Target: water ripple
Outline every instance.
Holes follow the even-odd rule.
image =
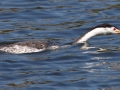
[[[28,54],[15,55],[7,53],[0,52],[0,90],[11,90],[15,89],[20,90],[63,90],[97,90],[95,89],[104,90],[119,90],[120,88],[119,83],[120,79],[120,64],[119,59],[120,61],[119,54],[120,48],[119,41],[120,35],[111,35],[109,36],[101,36],[95,37],[89,40],[90,47],[97,47],[95,48],[89,48],[88,50],[84,50],[80,49],[81,45],[74,45],[67,48],[41,52]],[[86,0],[33,0],[6,0],[0,2],[0,45],[4,44],[8,44],[20,41],[39,39],[48,41],[47,40],[60,42],[63,45],[72,42],[81,35],[88,31],[90,27],[103,23],[109,23],[114,25],[120,28],[119,23],[120,17],[119,11],[120,5],[119,0],[95,0],[97,1],[91,0],[92,1]]]

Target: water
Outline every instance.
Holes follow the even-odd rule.
[[[94,48],[87,50],[80,50],[80,45],[75,45],[67,48],[54,50],[35,53],[27,54],[12,54],[0,52],[0,90],[119,90],[120,88],[120,57],[119,58],[120,53],[119,49],[120,45],[120,35],[110,35],[108,36],[98,36],[93,38],[89,40],[90,46],[108,48],[104,51],[98,51],[97,52],[98,48]],[[75,41],[79,36],[88,31],[90,27],[95,26],[102,23],[109,23],[114,25],[120,28],[119,23],[120,19],[120,15],[119,11],[120,7],[120,3],[119,0],[2,0],[0,3],[0,44],[4,44],[16,42],[21,41],[31,40],[37,39],[42,40],[57,41],[63,44]]]

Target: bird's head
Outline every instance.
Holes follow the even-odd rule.
[[[103,34],[103,35],[106,34],[120,34],[120,30],[116,27],[110,24],[101,24],[97,26],[96,26],[90,30],[95,32],[93,33],[96,33],[96,35]]]

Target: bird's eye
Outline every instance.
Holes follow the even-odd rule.
[[[115,26],[113,30],[116,30]]]

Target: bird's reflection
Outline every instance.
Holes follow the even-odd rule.
[[[87,42],[85,42],[81,44],[83,45],[79,48],[82,50],[88,50],[92,48],[98,48],[96,47],[89,46],[91,45]]]
[[[120,46],[107,45],[101,46],[93,46],[88,43],[89,42],[86,42],[82,43],[82,45],[80,47],[81,50],[89,50],[94,48],[98,50],[95,51],[100,52],[109,52],[120,51]]]

